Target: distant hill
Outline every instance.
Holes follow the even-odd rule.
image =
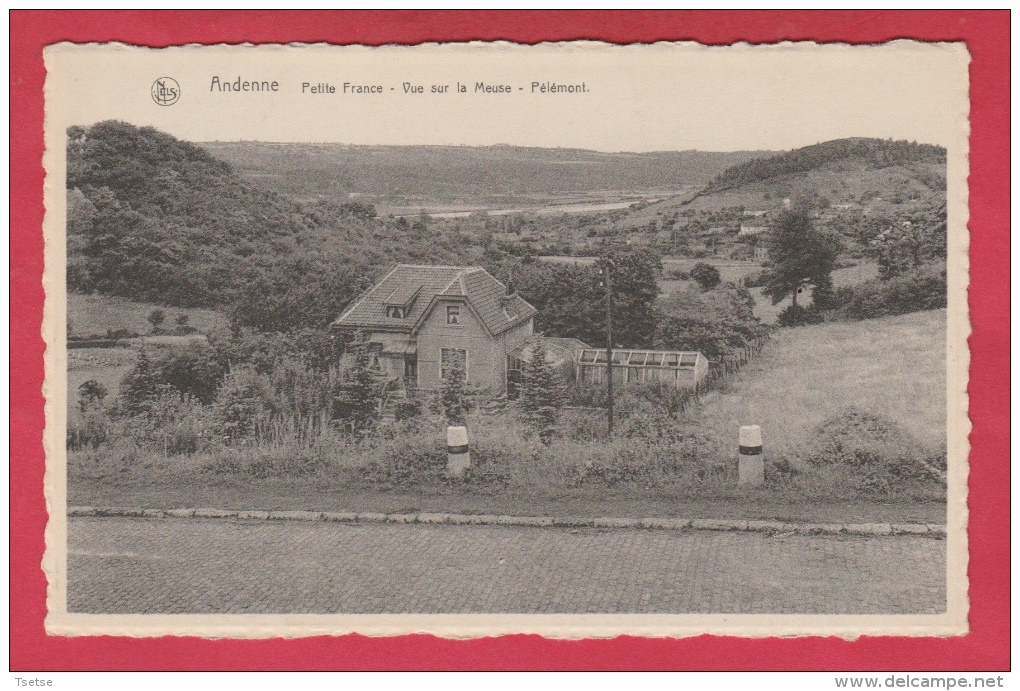
[[[375,200],[483,201],[495,198],[516,198],[553,193],[618,190],[701,188],[731,166],[760,157],[770,152],[693,152],[608,153],[577,149],[515,147],[502,145],[482,147],[450,146],[361,146],[337,144],[291,144],[256,142],[211,142],[200,144],[207,151],[230,164],[244,178],[267,189],[298,198],[345,198],[349,194],[367,195]]]
[[[804,147],[791,151],[733,165],[719,175],[705,188],[704,193],[708,194],[794,174],[833,166],[847,170],[856,165],[876,169],[920,163],[932,163],[944,166],[946,162],[946,149],[936,146],[909,142],[860,138],[847,138]]]
[[[738,163],[720,173],[698,191],[670,198],[631,213],[619,223],[626,228],[644,226],[657,218],[684,211],[715,211],[728,207],[742,206],[748,211],[763,211],[776,208],[787,198],[813,198],[822,205],[841,205],[893,215],[903,203],[937,206],[946,202],[946,151],[943,147],[900,141],[859,138],[851,138],[822,143]]]

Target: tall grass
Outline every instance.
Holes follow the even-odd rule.
[[[849,324],[829,324],[782,331],[760,356],[686,409],[656,389],[621,389],[614,437],[606,438],[604,414],[594,393],[586,405],[562,411],[551,443],[543,444],[514,407],[489,414],[482,409],[467,416],[473,467],[460,485],[467,491],[558,495],[571,490],[613,494],[617,489],[689,498],[741,497],[736,485],[737,433],[740,425],[761,424],[764,433],[768,495],[795,498],[912,497],[934,500],[944,496],[945,443],[944,312],[939,311]],[[446,486],[445,422],[426,406],[423,414],[353,435],[320,407],[303,414],[266,407],[249,419],[251,434],[229,436],[205,433],[206,424],[215,429],[215,410],[183,398],[163,400],[148,419],[143,416],[115,422],[98,444],[80,444],[70,455],[70,478],[82,475],[112,482],[195,482],[284,480],[358,487],[415,489]],[[298,368],[262,382],[293,410],[308,400],[305,374]]]
[[[734,453],[740,425],[761,425],[766,450],[779,454],[794,454],[813,443],[817,427],[850,406],[889,418],[933,453],[944,447],[946,439],[946,315],[944,309],[894,317],[850,323],[834,323],[780,330],[760,358],[751,362],[738,374],[728,380],[720,391],[709,393],[689,417],[720,452]]]

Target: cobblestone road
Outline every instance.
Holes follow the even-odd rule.
[[[469,613],[473,612],[574,613],[935,613],[945,611],[945,541],[925,537],[769,536],[760,533],[615,529],[611,530],[482,526],[406,525],[183,519],[70,518],[68,609],[72,612],[113,613]]]

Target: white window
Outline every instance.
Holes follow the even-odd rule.
[[[391,318],[402,319],[405,315],[403,307],[395,306],[387,306],[387,316]]]
[[[455,363],[459,364],[464,374],[465,381],[468,381],[468,351],[463,349],[442,348],[440,362],[440,377],[445,378],[453,367]]]
[[[447,321],[447,325],[460,325],[460,305],[450,305],[446,307]]]

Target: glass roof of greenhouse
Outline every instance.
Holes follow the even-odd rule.
[[[625,349],[613,351],[613,366],[673,368],[692,368],[697,364],[699,353],[695,352],[636,350]],[[580,355],[580,364],[607,365],[607,351],[603,349],[583,349]]]

